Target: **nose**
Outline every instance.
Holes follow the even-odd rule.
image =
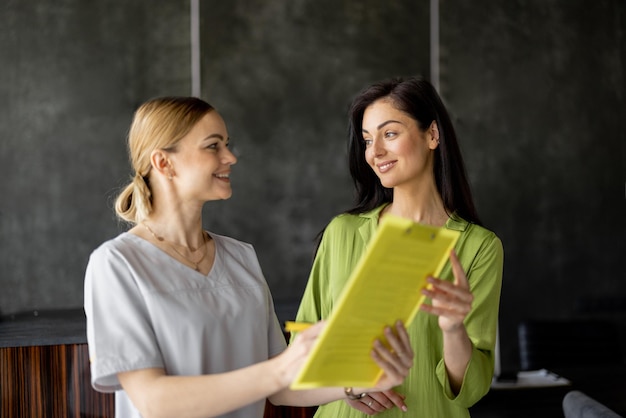
[[[237,156],[236,158],[235,153],[236,151],[225,147],[224,150],[222,157],[222,163],[228,165],[232,165],[236,164],[237,160]]]
[[[371,147],[370,147],[372,151],[374,156],[379,156],[383,155],[385,151],[383,141],[378,138],[374,138],[372,142]]]

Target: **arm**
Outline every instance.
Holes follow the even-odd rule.
[[[432,278],[427,279],[432,286],[430,290],[424,288],[423,293],[432,299],[432,305],[423,304],[421,309],[425,311],[438,316],[439,326],[443,333],[444,362],[452,391],[456,395],[460,391],[467,366],[470,360],[472,352],[472,344],[465,328],[464,321],[471,308],[473,296],[469,289],[469,283],[458,258],[453,250],[450,257],[454,278],[454,283]]]
[[[289,348],[279,355],[269,360],[251,366],[225,373],[194,376],[168,376],[162,368],[151,368],[119,373],[118,378],[123,388],[128,394],[132,402],[145,418],[174,416],[184,418],[216,416],[238,409],[251,403],[265,398],[287,387],[293,379],[304,361],[313,343],[323,328],[323,323],[319,323],[303,332]],[[339,397],[337,390],[334,395]]]
[[[145,418],[156,418],[174,416],[185,418],[204,417],[221,415],[267,397],[275,404],[298,405],[317,405],[344,398],[344,388],[327,388],[305,391],[290,391],[288,387],[305,360],[313,343],[321,331],[324,323],[318,323],[298,336],[285,352],[267,361],[227,373],[196,376],[168,376],[163,369],[144,369],[118,374],[118,379],[134,404]],[[374,389],[354,388],[357,393],[374,390],[383,390],[401,383],[412,365],[413,353],[408,342],[408,336],[402,324],[396,324],[397,333],[393,333],[389,327],[385,332],[394,353],[376,340],[372,352],[372,358],[386,371]]]
[[[438,321],[442,330],[443,350],[443,358],[437,367],[437,376],[448,398],[463,407],[470,407],[488,392],[492,380],[494,363],[493,352],[495,345],[500,293],[502,281],[503,253],[501,241],[493,233],[467,243],[460,249],[459,256],[455,257],[466,268],[471,298],[468,298],[464,285],[455,287],[450,281],[446,284],[443,280],[433,279],[438,286],[436,291],[445,294],[456,301],[450,305],[456,313],[448,313],[446,319],[439,316]],[[455,283],[463,283],[463,269],[458,270],[459,265],[450,257]],[[464,316],[461,327],[456,328],[454,324],[458,324],[458,319],[453,318],[458,315]],[[422,310],[428,311],[437,304],[433,303],[433,306],[423,305]],[[444,298],[439,300],[443,304],[452,303]],[[470,305],[468,313],[464,313]]]

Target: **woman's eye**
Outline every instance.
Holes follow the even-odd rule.
[[[395,136],[396,134],[395,132],[391,131],[386,131],[384,135],[386,137],[384,138],[389,138]]]
[[[205,148],[210,149],[216,149],[217,147],[217,143],[213,143],[206,146],[208,147]]]
[[[372,139],[364,139],[364,143],[366,147],[370,146],[372,143],[373,142]]]

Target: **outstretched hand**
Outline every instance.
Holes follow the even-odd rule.
[[[280,377],[285,387],[291,384],[294,379],[307,358],[310,351],[314,343],[324,328],[326,321],[320,321],[299,333],[283,353],[273,358],[280,362],[278,368]]]
[[[452,331],[462,327],[466,317],[471,310],[472,304],[474,298],[469,289],[469,283],[465,272],[454,250],[451,250],[450,258],[454,279],[454,283],[429,276],[428,281],[432,287],[429,289],[423,289],[423,294],[431,298],[432,304],[422,304],[420,309],[427,312],[438,316],[438,322],[439,326],[442,331]]]

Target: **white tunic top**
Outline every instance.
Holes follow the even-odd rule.
[[[92,384],[95,389],[104,392],[116,392],[116,418],[133,418],[141,416],[119,384],[116,373],[147,368],[163,368],[168,375],[194,375],[220,373],[248,366],[267,359],[284,351],[286,343],[276,316],[271,295],[252,245],[211,233],[215,243],[215,260],[212,269],[206,276],[179,262],[146,240],[129,233],[122,233],[117,237],[104,243],[92,253],[86,270],[84,306],[87,318],[87,335],[91,364]],[[259,401],[224,417],[263,417],[264,401]]]

